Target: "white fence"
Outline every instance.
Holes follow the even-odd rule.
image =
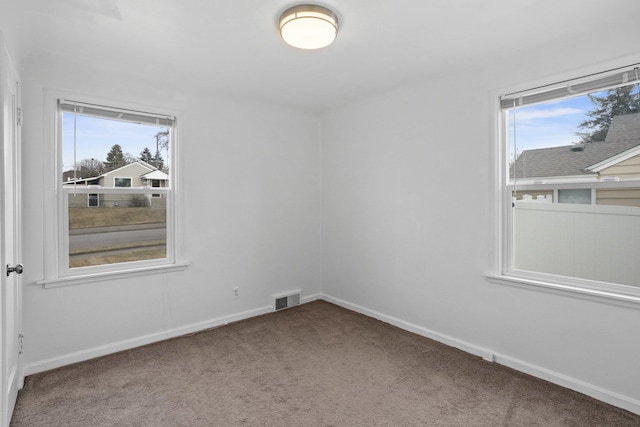
[[[640,208],[631,207],[543,203],[527,201],[517,201],[514,207],[514,244],[513,267],[518,269],[634,286],[640,286]]]

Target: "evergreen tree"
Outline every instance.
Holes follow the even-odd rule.
[[[127,164],[122,148],[119,144],[114,144],[106,157],[105,168],[109,171],[116,169],[123,166]]]
[[[152,162],[151,164],[155,166],[159,169],[163,169],[164,167],[164,160],[162,157],[162,156],[159,151],[157,154],[157,156],[152,157]]]
[[[153,156],[149,148],[145,147],[143,151],[140,154],[140,160],[141,160],[149,164],[153,164]]]
[[[585,129],[591,129],[591,131],[577,134],[581,137],[581,142],[589,142],[604,141],[614,116],[627,114],[638,113],[640,110],[640,100],[637,93],[632,93],[634,89],[633,84],[621,87],[607,90],[603,96],[587,95],[596,108],[586,114],[590,118],[581,122],[578,127]]]

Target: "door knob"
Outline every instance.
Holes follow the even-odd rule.
[[[15,272],[17,274],[22,274],[24,269],[23,265],[21,264],[17,264],[16,266],[12,267],[9,265],[7,265],[6,275],[8,276],[13,272]]]

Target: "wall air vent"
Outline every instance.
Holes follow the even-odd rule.
[[[297,290],[273,296],[274,300],[274,305],[275,311],[281,310],[287,308],[301,304],[300,303],[300,299],[301,299],[299,290]]]

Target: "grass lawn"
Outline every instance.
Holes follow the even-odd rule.
[[[157,259],[166,257],[166,248],[159,249],[137,250],[133,252],[117,253],[110,253],[96,254],[92,256],[84,257],[71,260],[69,264],[70,269],[71,268],[119,263],[135,261]]]
[[[160,223],[166,223],[166,209],[157,209],[146,207],[110,208],[82,207],[73,207],[69,209],[69,229],[76,229],[122,225],[130,225]]]

